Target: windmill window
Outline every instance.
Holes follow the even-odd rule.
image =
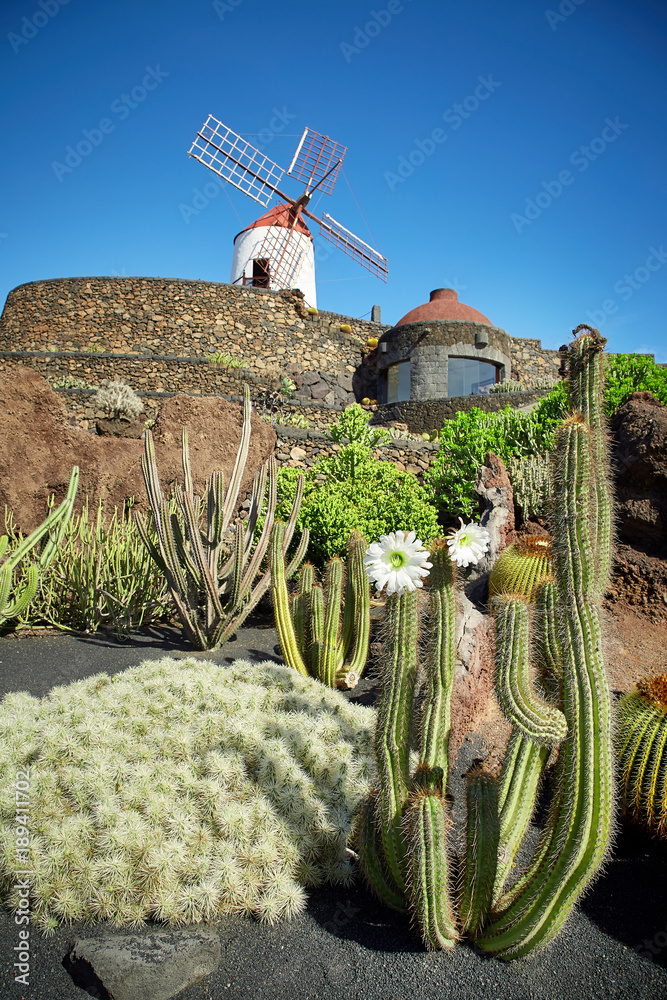
[[[407,401],[410,399],[410,381],[411,377],[410,372],[410,361],[404,361],[392,365],[388,367],[386,375],[387,380],[386,385],[386,402],[390,403],[394,402]]]
[[[263,258],[253,259],[253,266],[252,285],[256,287],[269,288],[270,279],[269,260]]]
[[[467,358],[450,358],[448,360],[448,397],[454,397],[478,394],[487,394],[491,386],[500,381],[500,367],[491,363]]]

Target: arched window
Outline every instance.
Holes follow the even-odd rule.
[[[499,367],[489,362],[466,358],[450,357],[448,361],[448,397],[454,397],[488,393],[490,387],[500,380],[500,371]]]

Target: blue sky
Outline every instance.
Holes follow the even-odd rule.
[[[250,0],[4,0],[0,12],[3,147],[0,222],[0,303],[13,286],[33,280],[66,276],[137,275],[229,281],[233,237],[264,210],[231,186],[210,186],[215,176],[186,153],[207,115],[213,114],[286,168],[306,125],[349,147],[333,196],[312,200],[311,209],[328,212],[390,260],[386,285],[317,236],[318,306],[355,317],[367,316],[376,302],[386,323],[394,323],[438,287],[455,287],[460,297],[514,336],[539,337],[545,347],[558,348],[581,321],[600,327],[611,351],[645,351],[666,362],[665,291],[667,284],[667,204],[665,198],[667,71],[667,8],[661,0],[399,0],[317,2]],[[295,197],[302,188],[288,177],[282,188]]]

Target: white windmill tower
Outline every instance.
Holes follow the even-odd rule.
[[[318,223],[320,234],[385,282],[388,274],[387,260],[325,212],[321,220],[306,208],[316,189],[331,195],[346,149],[324,136],[305,128],[287,173],[306,184],[304,192],[295,200],[284,194],[276,187],[286,171],[211,115],[199,131],[188,153],[266,208],[275,193],[282,201],[235,237],[231,281],[236,284],[251,285],[277,290],[300,287],[309,306],[316,306],[315,271],[313,240],[304,216]]]

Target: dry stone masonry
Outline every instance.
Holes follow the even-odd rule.
[[[301,415],[314,430],[326,428],[349,403],[378,398],[378,380],[387,364],[410,348],[403,340],[412,327],[394,328],[379,323],[308,309],[299,290],[276,291],[211,282],[161,278],[100,277],[44,280],[21,285],[10,291],[0,321],[0,372],[25,364],[65,391],[73,385],[89,391],[116,377],[128,383],[145,401],[144,421],[154,417],[161,399],[176,393],[219,395],[232,401],[242,397],[244,383],[249,384],[257,412],[288,420]],[[432,399],[442,388],[443,366],[437,351],[454,352],[463,333],[492,339],[479,355],[502,361],[505,371],[528,387],[536,381],[557,377],[559,352],[542,349],[538,339],[512,338],[504,331],[477,324],[433,324],[414,355],[417,396],[406,403],[376,407],[375,422],[403,421],[413,434],[431,430],[461,409],[478,406],[488,409],[533,402],[536,397],[482,396]],[[91,397],[66,391],[67,416],[92,429],[97,415],[91,408]],[[370,337],[378,337],[381,346],[371,349],[366,345]]]

